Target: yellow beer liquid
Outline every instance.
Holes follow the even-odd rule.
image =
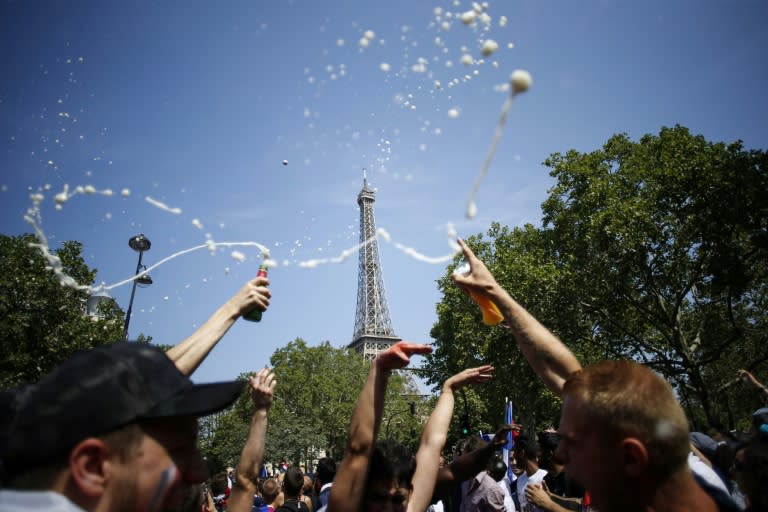
[[[485,296],[470,293],[471,299],[481,308],[483,323],[490,326],[496,325],[502,322],[504,318],[496,304]]]

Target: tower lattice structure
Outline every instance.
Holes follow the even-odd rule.
[[[394,333],[387,303],[377,241],[373,204],[375,200],[375,193],[368,185],[367,180],[364,175],[363,189],[359,192],[357,201],[360,209],[360,240],[357,301],[353,340],[348,347],[354,349],[367,360],[372,360],[379,353],[400,340]]]

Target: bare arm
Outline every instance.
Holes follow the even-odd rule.
[[[436,482],[439,466],[440,453],[444,447],[454,407],[454,391],[468,384],[486,382],[492,379],[493,366],[488,365],[475,368],[467,369],[447,379],[443,385],[441,394],[433,411],[425,427],[416,456],[416,469],[412,479],[413,492],[408,504],[408,511],[422,511],[426,509],[430,502]]]
[[[744,369],[737,370],[737,375],[746,382],[750,382],[752,385],[761,390],[764,395],[768,396],[768,388],[754,377],[750,372]]]
[[[383,411],[385,391],[391,370],[407,366],[410,356],[418,353],[422,354],[431,352],[431,347],[407,342],[399,342],[377,356],[372,365],[365,385],[356,404],[351,421],[347,450],[336,475],[327,510],[331,512],[356,512],[361,510],[370,459],[374,449],[375,442]]]
[[[487,467],[489,461],[496,451],[502,448],[507,442],[507,435],[512,429],[512,425],[503,425],[496,433],[492,442],[465,454],[457,458],[447,466],[439,470],[437,477],[436,489],[435,494],[438,496],[447,496],[454,487],[459,485],[464,481],[472,478]]]
[[[269,282],[266,277],[257,277],[247,283],[231,298],[218,309],[205,323],[186,339],[168,350],[166,354],[176,365],[183,374],[189,375],[197,368],[240,316],[254,309],[266,310],[271,295],[268,289]]]
[[[524,491],[529,502],[546,511],[551,512],[567,512],[580,509],[581,500],[576,498],[566,498],[555,495],[549,492],[545,485],[538,483],[527,485]]]
[[[489,298],[498,306],[505,318],[506,325],[511,329],[516,341],[532,368],[548,387],[560,396],[565,381],[572,373],[581,369],[581,365],[570,350],[544,326],[509,295],[498,283],[482,261],[476,257],[462,239],[458,241],[470,266],[470,271],[466,274],[453,276],[453,280],[462,290],[484,295]]]
[[[253,505],[253,497],[258,489],[257,483],[260,466],[263,460],[268,411],[272,403],[276,381],[271,370],[265,368],[249,379],[250,392],[254,407],[254,413],[251,420],[249,435],[243,448],[236,472],[236,476],[227,510],[231,512],[250,512]]]

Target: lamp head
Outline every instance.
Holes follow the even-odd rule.
[[[151,246],[151,241],[143,234],[138,234],[129,239],[128,245],[134,250],[138,252],[143,252],[149,250]]]

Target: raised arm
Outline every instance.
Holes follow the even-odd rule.
[[[347,449],[336,475],[327,510],[333,512],[359,511],[364,497],[368,469],[382,415],[386,388],[389,376],[392,370],[407,366],[412,355],[428,353],[432,350],[430,346],[404,342],[399,342],[377,356],[371,365],[368,378],[356,404],[351,421]]]
[[[581,369],[581,365],[569,349],[534,317],[510,296],[498,283],[482,261],[477,258],[463,240],[458,240],[470,269],[469,273],[451,276],[455,283],[464,291],[484,295],[490,299],[497,305],[504,316],[506,325],[511,329],[518,345],[536,373],[553,392],[560,395],[565,381],[572,373]]]
[[[253,505],[253,497],[258,489],[258,474],[263,460],[268,411],[272,403],[274,391],[277,383],[271,370],[266,368],[259,371],[256,375],[249,378],[249,386],[254,409],[249,432],[236,469],[236,476],[227,510],[231,512],[250,512]]]
[[[217,310],[208,320],[189,337],[166,352],[167,356],[173,361],[182,373],[189,375],[196,369],[240,316],[254,309],[266,310],[268,306],[271,295],[268,288],[269,282],[267,277],[257,277],[247,283],[232,297]]]
[[[457,458],[438,472],[436,487],[434,494],[440,497],[447,496],[455,486],[459,485],[464,481],[468,480],[487,468],[489,461],[496,451],[501,449],[506,445],[509,432],[518,425],[504,425],[496,432],[492,441],[480,447]]]
[[[487,382],[493,378],[492,373],[494,369],[490,364],[478,367],[467,369],[451,377],[444,382],[441,393],[436,405],[425,426],[416,456],[416,469],[412,479],[413,492],[408,504],[408,511],[423,511],[428,507],[434,490],[438,474],[440,454],[445,444],[454,406],[454,391],[466,385]]]
[[[741,378],[745,382],[749,382],[758,389],[765,395],[768,396],[768,388],[754,377],[750,372],[745,369],[738,369],[737,372],[737,376]]]

